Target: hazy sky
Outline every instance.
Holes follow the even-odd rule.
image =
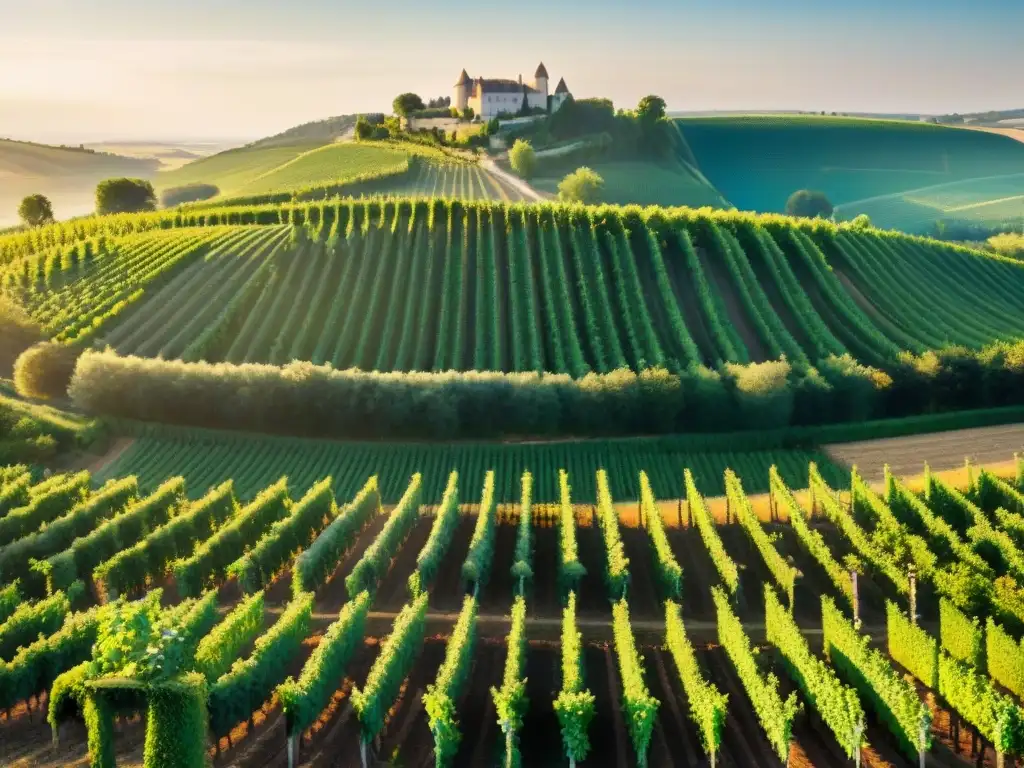
[[[385,111],[396,93],[410,89],[424,96],[447,95],[463,66],[474,76],[529,77],[542,59],[555,82],[563,76],[576,96],[608,96],[619,105],[634,104],[644,93],[659,93],[673,110],[784,109],[933,113],[1024,107],[1024,65],[1019,58],[1024,31],[1024,0],[570,0],[501,2],[431,1],[259,0],[0,0],[0,136],[64,142],[109,139],[257,138],[314,119],[359,111]]]

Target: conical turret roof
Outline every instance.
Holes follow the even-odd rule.
[[[542,61],[538,67],[535,73],[535,78],[543,78],[547,79],[549,76],[547,71]]]
[[[455,85],[458,86],[468,85],[472,82],[466,70],[463,68],[459,79]]]
[[[559,94],[568,94],[569,90],[565,82],[564,78],[561,78],[558,83],[554,93]]]

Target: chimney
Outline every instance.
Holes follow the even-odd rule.
[[[520,85],[522,85],[522,77],[521,72],[518,77],[519,86]]]

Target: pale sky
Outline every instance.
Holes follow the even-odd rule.
[[[1019,58],[1024,31],[1024,0],[632,0],[567,0],[485,4],[458,0],[377,3],[319,0],[0,0],[0,136],[51,142],[77,142],[125,139],[252,139],[307,121],[360,111],[387,111],[395,94],[409,89],[427,97],[448,94],[463,66],[474,76],[530,78],[542,59],[555,82],[563,75],[575,96],[610,96],[618,106],[629,106],[650,91],[665,97],[671,110],[800,109],[838,111],[936,113],[1024,107],[1024,65]]]

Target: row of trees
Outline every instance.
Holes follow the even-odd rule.
[[[143,179],[123,178],[115,178],[102,181],[96,188],[96,212],[100,215],[152,211],[156,209],[156,194],[151,183]],[[55,220],[54,209],[48,197],[42,194],[35,194],[24,197],[18,208],[18,216],[26,227],[36,227],[51,223]],[[192,199],[205,199],[200,196]]]

